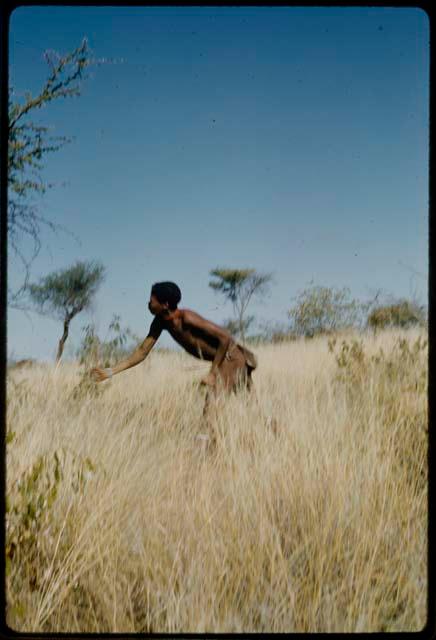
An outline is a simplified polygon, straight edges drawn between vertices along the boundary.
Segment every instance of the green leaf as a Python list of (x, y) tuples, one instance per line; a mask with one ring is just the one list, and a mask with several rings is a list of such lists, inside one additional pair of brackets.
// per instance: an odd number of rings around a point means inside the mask
[(57, 496), (57, 486), (53, 486), (49, 493), (47, 500), (47, 505), (50, 509), (55, 500)]
[(95, 467), (90, 458), (88, 457), (86, 457), (84, 462), (87, 469), (93, 472), (95, 472)]
[(59, 483), (61, 478), (60, 469), (59, 471), (60, 465), (60, 463), (59, 458), (56, 451), (54, 453), (55, 464), (54, 475), (56, 483)]
[(35, 507), (32, 502), (29, 502), (27, 506), (27, 514), (30, 519), (30, 520), (34, 520), (36, 516), (36, 512)]
[(15, 603), (11, 608), (11, 613), (22, 619), (23, 617), (24, 619), (26, 611), (24, 605), (20, 603)]

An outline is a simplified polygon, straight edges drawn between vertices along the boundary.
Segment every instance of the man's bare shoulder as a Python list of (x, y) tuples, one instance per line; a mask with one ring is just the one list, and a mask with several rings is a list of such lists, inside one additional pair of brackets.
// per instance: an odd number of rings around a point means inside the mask
[(183, 321), (188, 323), (192, 321), (199, 320), (207, 321), (206, 318), (205, 318), (198, 313), (190, 309), (179, 309), (180, 316)]
[(182, 320), (184, 324), (190, 325), (204, 329), (210, 329), (215, 331), (221, 334), (230, 335), (224, 328), (220, 326), (196, 312), (190, 309), (180, 309), (181, 315)]

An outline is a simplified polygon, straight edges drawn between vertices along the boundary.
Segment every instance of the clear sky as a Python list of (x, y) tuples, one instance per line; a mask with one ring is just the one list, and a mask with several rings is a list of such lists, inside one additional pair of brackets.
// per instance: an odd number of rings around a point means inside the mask
[[(38, 202), (42, 213), (76, 233), (80, 244), (67, 234), (43, 233), (43, 249), (33, 265), (33, 280), (80, 260), (101, 260), (108, 275), (98, 294), (93, 312), (73, 319), (69, 352), (79, 344), (82, 325), (94, 321), (103, 338), (114, 312), (136, 333), (145, 337), (151, 318), (145, 305), (153, 282), (174, 279), (182, 289), (182, 304), (219, 323), (231, 317), (231, 310), (208, 285), (209, 270), (217, 266), (250, 267), (275, 274), (270, 296), (250, 309), (259, 321), (286, 322), (292, 298), (312, 280), (315, 284), (350, 288), (353, 296), (365, 300), (379, 287), (395, 296), (418, 295), (422, 303), (427, 302), (428, 264), (429, 26), (427, 15), (419, 9), (382, 8), (172, 7), (21, 7), (13, 13), (10, 26), (10, 83), (19, 97), (29, 90), (36, 93), (48, 74), (43, 52), (49, 48), (65, 53), (77, 47), (85, 35), (95, 57), (114, 60), (93, 69), (80, 97), (55, 103), (38, 112), (37, 121), (54, 126), (54, 134), (74, 136), (74, 141), (46, 160), (44, 177), (57, 185)], [(8, 316), (8, 354), (17, 358), (53, 359), (61, 332), (60, 322), (11, 310)], [(9, 259), (10, 283), (20, 278), (19, 263)], [(169, 336), (160, 342), (169, 347)]]

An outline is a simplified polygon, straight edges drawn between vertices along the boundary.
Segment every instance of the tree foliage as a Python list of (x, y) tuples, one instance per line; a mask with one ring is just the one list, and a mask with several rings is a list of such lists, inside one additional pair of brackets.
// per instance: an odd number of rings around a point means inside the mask
[(348, 288), (337, 289), (330, 287), (312, 285), (298, 294), (295, 304), (289, 311), (289, 315), (293, 322), (293, 330), (296, 334), (312, 337), (318, 334), (335, 332), (353, 326), (360, 320), (364, 306), (356, 300), (350, 298), (350, 292)]
[(64, 326), (64, 332), (59, 343), (56, 359), (57, 361), (61, 358), (65, 342), (68, 336), (70, 322), (81, 311), (89, 309), (96, 293), (104, 278), (104, 266), (99, 263), (78, 261), (72, 267), (54, 272), (41, 279), (38, 284), (31, 284), (27, 287), (31, 301), (39, 312), (53, 317), (62, 321)]
[(252, 319), (250, 320), (245, 318), (247, 308), (253, 296), (258, 296), (265, 295), (272, 280), (272, 274), (259, 273), (253, 268), (240, 269), (216, 268), (210, 271), (210, 274), (214, 279), (209, 282), (209, 286), (216, 291), (222, 294), (232, 303), (235, 315), (235, 322), (240, 336), (243, 342), (245, 339), (245, 331), (248, 327), (247, 322), (251, 323)]
[[(23, 100), (18, 100), (13, 88), (9, 88), (8, 107), (8, 212), (7, 225), (9, 242), (14, 254), (19, 258), (24, 269), (25, 275), (24, 283), (18, 291), (9, 291), (9, 304), (15, 307), (25, 291), (30, 273), (30, 265), (38, 253), (41, 245), (40, 235), (43, 225), (54, 231), (63, 227), (46, 218), (32, 201), (33, 196), (44, 194), (53, 185), (43, 180), (44, 158), (49, 154), (57, 151), (72, 139), (62, 136), (52, 136), (49, 127), (36, 123), (34, 119), (35, 113), (57, 99), (79, 96), (81, 92), (81, 82), (86, 76), (86, 68), (95, 61), (91, 60), (87, 42), (85, 38), (79, 47), (64, 56), (52, 51), (45, 52), (44, 56), (49, 68), (49, 76), (36, 96), (26, 91)], [(26, 238), (31, 241), (33, 249), (30, 257), (21, 245)]]

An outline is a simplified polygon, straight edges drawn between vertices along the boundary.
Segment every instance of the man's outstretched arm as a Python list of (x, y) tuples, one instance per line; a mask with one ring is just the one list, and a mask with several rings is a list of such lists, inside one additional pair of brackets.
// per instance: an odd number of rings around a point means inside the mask
[(160, 323), (155, 320), (152, 323), (149, 333), (143, 342), (139, 346), (130, 356), (113, 367), (108, 369), (98, 368), (99, 367), (91, 369), (91, 374), (98, 383), (112, 377), (112, 375), (119, 373), (140, 363), (146, 358), (157, 341), (162, 330)]

